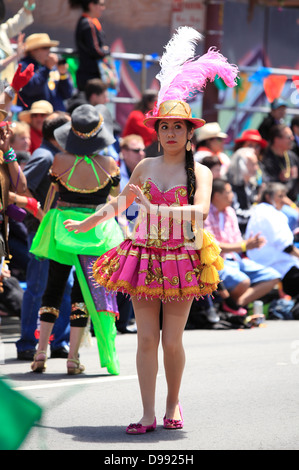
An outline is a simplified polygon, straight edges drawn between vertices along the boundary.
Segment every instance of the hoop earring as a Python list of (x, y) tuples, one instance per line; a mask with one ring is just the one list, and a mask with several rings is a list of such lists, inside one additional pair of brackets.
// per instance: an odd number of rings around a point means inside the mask
[(192, 147), (191, 142), (189, 139), (186, 144), (186, 149), (187, 151), (191, 151)]
[(161, 148), (160, 141), (158, 139), (158, 151), (160, 154)]

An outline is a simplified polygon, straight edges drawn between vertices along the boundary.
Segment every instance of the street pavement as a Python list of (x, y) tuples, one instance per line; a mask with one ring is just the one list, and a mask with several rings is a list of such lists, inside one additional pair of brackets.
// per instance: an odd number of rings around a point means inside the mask
[[(164, 430), (162, 426), (166, 396), (166, 387), (161, 347), (159, 353), (159, 371), (157, 381), (156, 410), (158, 425), (156, 431), (145, 435), (131, 436), (125, 434), (125, 428), (129, 423), (138, 421), (141, 416), (141, 405), (135, 361), (137, 338), (134, 334), (117, 334), (116, 343), (120, 361), (120, 376), (112, 376), (100, 367), (95, 339), (90, 348), (82, 348), (80, 353), (81, 361), (86, 367), (85, 375), (71, 377), (66, 375), (66, 361), (62, 359), (49, 359), (46, 373), (41, 375), (30, 373), (30, 363), (16, 360), (15, 342), (19, 337), (19, 320), (15, 318), (3, 319), (0, 331), (0, 374), (5, 376), (11, 386), (40, 405), (43, 410), (42, 420), (31, 429), (20, 450), (101, 450), (101, 458), (104, 464), (128, 464), (133, 467), (138, 466), (133, 457), (139, 450), (139, 464), (161, 464), (157, 459), (167, 458), (169, 463), (193, 464), (199, 450), (299, 450), (299, 321), (268, 321), (261, 326), (248, 329), (216, 330), (187, 330), (184, 334), (186, 361), (180, 399), (183, 409), (185, 425), (183, 430)], [(122, 461), (117, 459), (132, 458), (132, 460)], [(157, 457), (164, 453), (169, 457)]]

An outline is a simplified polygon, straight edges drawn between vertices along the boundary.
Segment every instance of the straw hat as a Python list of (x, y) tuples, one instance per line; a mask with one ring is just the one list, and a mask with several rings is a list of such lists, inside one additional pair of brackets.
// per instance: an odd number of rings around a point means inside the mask
[(41, 100), (33, 103), (32, 102), (31, 109), (28, 111), (22, 111), (19, 115), (19, 120), (26, 122), (30, 125), (31, 119), (31, 115), (34, 114), (43, 114), (48, 115), (53, 113), (53, 108), (52, 104), (47, 101), (43, 100)]
[(74, 110), (71, 116), (71, 121), (65, 124), (54, 131), (55, 138), (59, 145), (68, 152), (74, 154), (82, 156), (95, 154), (106, 147), (114, 143), (115, 139), (113, 135), (113, 121), (109, 111), (105, 105), (98, 105), (97, 107), (87, 104), (83, 104)]
[(199, 142), (207, 140), (213, 138), (220, 138), (225, 139), (229, 136), (226, 133), (222, 132), (220, 127), (218, 123), (216, 122), (211, 122), (213, 123), (208, 123), (201, 129), (195, 134), (196, 142)]
[(202, 119), (192, 117), (191, 109), (189, 104), (183, 101), (177, 100), (167, 100), (162, 102), (160, 106), (156, 115), (153, 115), (151, 111), (146, 115), (146, 119), (144, 121), (145, 125), (150, 128), (154, 128), (157, 121), (163, 119), (167, 119), (188, 120), (193, 124), (194, 128), (198, 128), (204, 125), (205, 121)]
[(26, 38), (25, 43), (25, 51), (28, 52), (40, 48), (47, 47), (52, 48), (50, 47), (55, 47), (59, 45), (59, 41), (55, 41), (50, 39), (49, 35), (45, 33), (38, 33), (30, 35)]
[(238, 139), (234, 140), (236, 144), (246, 142), (246, 141), (258, 143), (261, 147), (261, 148), (265, 148), (268, 146), (268, 142), (264, 139), (261, 136), (261, 135), (258, 130), (245, 130)]

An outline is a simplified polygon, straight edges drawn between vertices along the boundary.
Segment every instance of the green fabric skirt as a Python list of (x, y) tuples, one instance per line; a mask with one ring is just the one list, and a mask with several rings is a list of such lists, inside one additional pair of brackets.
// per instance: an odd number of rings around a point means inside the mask
[(51, 209), (44, 217), (34, 238), (30, 251), (38, 258), (45, 258), (54, 260), (62, 264), (70, 265), (74, 265), (74, 255), (81, 255), (100, 256), (116, 246), (122, 242), (124, 238), (121, 230), (118, 224), (114, 218), (100, 224), (86, 233), (80, 233), (68, 232), (62, 223), (69, 219), (82, 221), (95, 212), (95, 209), (81, 208), (59, 208)]
[[(96, 308), (95, 301), (97, 294), (96, 290), (91, 288), (88, 282), (88, 277), (92, 276), (82, 263), (82, 256), (87, 258), (100, 256), (121, 243), (124, 238), (121, 229), (114, 218), (102, 223), (86, 233), (80, 233), (68, 232), (62, 223), (68, 219), (77, 220), (83, 220), (93, 213), (95, 209), (85, 208), (57, 208), (51, 210), (45, 215), (33, 240), (30, 252), (38, 258), (47, 258), (63, 264), (75, 266), (77, 276), (86, 306), (92, 321), (97, 342), (101, 366), (107, 368), (108, 372), (114, 375), (119, 375), (119, 362), (115, 344), (116, 331), (114, 315), (110, 315), (107, 311)], [(98, 288), (103, 288), (97, 285)]]

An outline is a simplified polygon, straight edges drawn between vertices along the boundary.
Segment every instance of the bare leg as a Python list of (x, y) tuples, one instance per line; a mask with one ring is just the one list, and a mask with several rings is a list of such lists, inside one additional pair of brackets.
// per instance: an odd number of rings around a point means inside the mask
[(39, 354), (41, 350), (42, 351), (46, 352), (48, 347), (49, 341), (54, 325), (54, 323), (47, 322), (41, 321), (40, 324), (40, 334), (39, 341), (36, 354), (36, 358), (43, 358), (41, 357), (45, 355), (43, 353)]
[(163, 304), (163, 318), (162, 341), (164, 356), (164, 364), (168, 390), (166, 405), (166, 418), (171, 419), (181, 419), (180, 413), (178, 407), (180, 387), (185, 364), (185, 354), (182, 339), (184, 330), (189, 314), (192, 302), (193, 301), (174, 301), (174, 302)]
[(136, 360), (137, 366), (137, 370), (143, 406), (143, 416), (140, 421), (141, 425), (148, 426), (153, 423), (155, 416), (155, 398), (156, 380), (158, 369), (158, 349), (160, 338), (160, 324), (159, 317), (161, 300), (149, 300), (132, 298), (137, 327), (137, 335), (138, 343)]
[(262, 297), (272, 290), (277, 283), (278, 283), (279, 279), (275, 279), (273, 280), (262, 282), (260, 283), (250, 287), (240, 296), (238, 301), (239, 305), (243, 306), (248, 304), (249, 303)]

